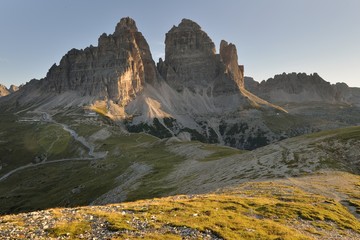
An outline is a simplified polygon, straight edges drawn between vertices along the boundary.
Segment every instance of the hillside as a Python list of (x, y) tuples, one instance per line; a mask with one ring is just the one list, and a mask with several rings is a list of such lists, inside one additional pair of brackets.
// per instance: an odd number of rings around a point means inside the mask
[[(69, 208), (58, 208), (40, 211), (0, 217), (0, 232), (2, 237), (20, 239), (46, 239), (50, 238), (67, 239), (88, 239), (92, 238), (103, 239), (232, 239), (360, 239), (360, 222), (344, 205), (348, 206), (359, 218), (360, 208), (359, 176), (337, 172), (335, 173), (323, 173), (307, 177), (261, 182), (249, 182), (230, 189), (216, 193), (199, 195), (184, 195), (111, 205)], [(336, 197), (336, 193), (340, 196), (346, 196), (347, 200)]]
[(12, 213), (61, 206), (73, 206), (134, 200), (178, 194), (194, 194), (211, 192), (223, 187), (233, 186), (251, 180), (259, 180), (299, 176), (329, 169), (359, 174), (360, 127), (355, 127), (289, 139), (248, 152), (241, 151), (232, 148), (189, 141), (186, 135), (164, 139), (160, 139), (144, 133), (129, 133), (120, 126), (110, 124), (110, 120), (99, 115), (93, 115), (83, 111), (74, 110), (55, 114), (52, 117), (45, 113), (35, 112), (24, 114), (10, 115), (2, 114), (1, 119), (1, 143), (0, 209), (1, 213)]

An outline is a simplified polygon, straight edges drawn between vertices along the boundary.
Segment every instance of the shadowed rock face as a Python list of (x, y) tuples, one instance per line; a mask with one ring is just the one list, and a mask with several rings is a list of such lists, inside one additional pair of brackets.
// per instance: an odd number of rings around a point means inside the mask
[(8, 90), (9, 90), (10, 93), (13, 93), (19, 90), (19, 87), (14, 85), (11, 85)]
[(160, 73), (165, 80), (174, 88), (179, 91), (187, 88), (194, 92), (202, 91), (207, 88), (213, 95), (220, 95), (224, 93), (234, 93), (239, 92), (239, 87), (243, 87), (243, 79), (241, 69), (237, 64), (237, 55), (235, 46), (231, 44), (229, 46), (224, 40), (220, 49), (220, 55), (216, 53), (214, 44), (207, 34), (201, 30), (200, 26), (191, 20), (183, 19), (179, 25), (174, 27), (166, 34), (165, 45), (165, 61), (160, 60), (158, 67)]
[(316, 73), (308, 75), (304, 73), (292, 73), (288, 74), (284, 73), (282, 74), (276, 75), (266, 81), (259, 83), (250, 78), (245, 79), (246, 88), (251, 92), (261, 97), (262, 98), (272, 102), (296, 102), (300, 103), (305, 102), (319, 102), (336, 103), (340, 102), (360, 105), (360, 89), (356, 88), (350, 88), (344, 83), (331, 84), (323, 79)]
[(46, 77), (46, 86), (48, 90), (59, 93), (65, 92), (69, 90), (73, 90), (78, 92), (84, 96), (94, 96), (111, 100), (122, 105), (127, 103), (132, 99), (143, 89), (144, 83), (154, 83), (157, 78), (157, 71), (151, 55), (149, 47), (143, 35), (138, 31), (134, 20), (129, 18), (123, 18), (117, 25), (113, 34), (107, 35), (105, 33), (101, 35), (98, 41), (98, 47), (91, 46), (83, 50), (71, 49), (61, 60), (59, 66), (55, 64), (51, 67)]

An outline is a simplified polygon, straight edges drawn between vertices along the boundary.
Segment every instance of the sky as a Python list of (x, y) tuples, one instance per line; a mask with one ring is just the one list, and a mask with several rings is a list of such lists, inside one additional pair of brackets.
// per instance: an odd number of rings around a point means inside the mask
[(183, 18), (188, 18), (198, 23), (214, 42), (218, 52), (220, 41), (223, 39), (236, 45), (238, 53), (239, 64), (245, 65), (245, 75), (253, 77), (257, 81), (265, 80), (277, 74), (293, 72), (317, 73), (331, 83), (344, 82), (353, 87), (360, 87), (360, 0), (212, 0), (184, 0), (180, 1), (162, 0), (37, 0), (0, 0), (0, 83), (9, 87), (12, 84), (19, 85), (35, 78), (39, 79), (45, 77), (48, 70), (54, 63), (58, 64), (62, 56), (73, 48), (83, 49), (91, 44), (97, 46), (98, 37), (103, 33), (111, 34), (122, 17), (132, 17), (148, 42), (155, 62), (164, 55), (164, 45), (165, 35), (173, 25), (178, 25)]

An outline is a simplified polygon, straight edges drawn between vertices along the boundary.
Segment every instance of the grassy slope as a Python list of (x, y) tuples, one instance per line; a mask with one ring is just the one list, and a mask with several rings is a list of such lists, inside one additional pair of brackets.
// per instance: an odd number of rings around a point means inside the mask
[[(78, 112), (69, 112), (65, 115), (59, 114), (53, 117), (59, 122), (66, 123), (80, 135), (88, 139), (96, 132), (106, 129), (112, 135), (105, 139), (92, 139), (96, 152), (108, 152), (107, 158), (89, 161), (70, 161), (51, 164), (51, 160), (83, 156), (88, 157), (86, 150), (82, 145), (76, 142), (58, 125), (50, 123), (30, 122), (23, 123), (15, 122), (24, 116), (7, 115), (1, 118), (2, 124), (1, 133), (7, 141), (1, 144), (12, 147), (11, 151), (6, 147), (0, 149), (1, 162), (4, 167), (0, 172), (2, 175), (14, 168), (33, 162), (35, 157), (45, 153), (48, 157), (48, 164), (25, 169), (15, 173), (0, 183), (0, 213), (17, 212), (41, 209), (58, 206), (70, 206), (87, 205), (98, 197), (119, 185), (118, 177), (126, 174), (130, 166), (134, 163), (140, 163), (150, 167), (152, 171), (144, 175), (134, 188), (128, 190), (126, 199), (132, 200), (163, 196), (175, 190), (174, 186), (170, 186), (163, 180), (184, 158), (168, 151), (165, 146), (167, 142), (146, 134), (129, 134), (122, 132), (118, 127), (106, 125), (106, 119), (85, 118)], [(224, 147), (201, 144), (202, 147), (211, 149), (214, 153), (205, 160), (209, 160), (239, 153), (239, 151)]]
[[(52, 209), (45, 211), (52, 221), (46, 230), (40, 228), (45, 237), (59, 237), (64, 236), (75, 238), (82, 236), (91, 236), (92, 232), (99, 228), (108, 233), (115, 239), (182, 239), (180, 228), (213, 235), (225, 239), (328, 239), (335, 236), (339, 239), (348, 239), (360, 236), (360, 222), (342, 205), (334, 199), (305, 191), (300, 188), (277, 182), (265, 181), (267, 182), (250, 182), (220, 193), (189, 196), (184, 195), (125, 203), (106, 206), (83, 207), (74, 209)], [(26, 229), (30, 232), (39, 231), (39, 226), (29, 220), (29, 215), (21, 214), (0, 217), (0, 232), (4, 231), (5, 223), (10, 224), (15, 229)], [(357, 181), (360, 182), (360, 178), (356, 176)], [(95, 219), (98, 224), (93, 224)]]
[[(0, 212), (5, 213), (41, 209), (58, 206), (75, 206), (88, 204), (98, 197), (119, 185), (116, 179), (126, 173), (131, 165), (135, 162), (149, 166), (152, 170), (140, 179), (133, 188), (126, 190), (126, 200), (133, 200), (163, 196), (184, 191), (188, 187), (196, 187), (191, 192), (199, 192), (201, 182), (208, 182), (207, 186), (210, 191), (227, 185), (226, 181), (243, 182), (243, 179), (254, 178), (263, 172), (264, 177), (269, 178), (276, 176), (277, 169), (283, 165), (289, 166), (289, 172), (284, 172), (291, 175), (290, 168), (295, 172), (299, 172), (305, 163), (301, 153), (285, 151), (286, 154), (295, 155), (293, 160), (275, 159), (269, 161), (265, 159), (252, 161), (253, 157), (251, 152), (240, 157), (244, 152), (231, 148), (194, 142), (183, 143), (169, 142), (144, 134), (125, 134), (115, 126), (110, 126), (101, 119), (96, 121), (85, 118), (78, 111), (70, 114), (60, 114), (53, 117), (59, 122), (64, 122), (81, 135), (87, 138), (102, 129), (106, 129), (111, 132), (111, 136), (104, 140), (93, 140), (97, 151), (102, 152), (107, 151), (109, 155), (104, 159), (89, 161), (76, 161), (48, 164), (20, 171), (0, 183)], [(85, 149), (57, 125), (40, 123), (17, 123), (13, 114), (1, 118), (2, 124), (1, 134), (7, 141), (0, 144), (14, 148), (10, 153), (8, 147), (0, 148), (3, 168), (1, 174), (32, 161), (35, 156), (45, 152), (48, 156), (48, 160), (85, 155)], [(316, 141), (329, 141), (333, 139), (340, 139), (344, 141), (360, 139), (360, 126), (346, 129), (328, 131), (297, 138), (296, 143), (310, 138), (313, 146)], [(192, 172), (187, 170), (193, 163), (190, 156), (190, 163), (176, 179), (167, 177), (175, 170), (179, 170), (178, 166), (188, 161), (188, 157), (169, 151), (168, 147), (177, 145), (206, 151), (210, 153), (197, 160), (197, 169)], [(219, 160), (225, 158), (229, 159), (224, 162), (229, 169), (228, 174), (233, 174), (233, 177), (214, 178), (206, 175), (212, 171), (220, 167)], [(336, 160), (326, 158), (316, 169), (341, 166)], [(253, 163), (241, 170), (242, 166), (238, 163)], [(265, 162), (269, 166), (261, 171)], [(266, 154), (271, 154), (274, 150), (270, 149)], [(254, 154), (262, 154), (261, 149)], [(215, 170), (216, 175), (222, 171)], [(331, 154), (337, 152), (330, 149)], [(354, 201), (350, 203), (354, 205), (358, 203)], [(231, 172), (238, 167), (238, 171)], [(285, 147), (292, 144), (283, 144)], [(180, 191), (176, 189), (181, 186)]]
[[(217, 195), (207, 195), (175, 197), (122, 204), (120, 208), (131, 212), (130, 217), (142, 219), (156, 216), (149, 230), (153, 237), (159, 234), (161, 240), (165, 225), (184, 226), (201, 231), (208, 229), (216, 235), (229, 239), (265, 239), (269, 236), (274, 239), (305, 239), (304, 235), (314, 237), (328, 234), (324, 230), (340, 234), (359, 233), (359, 223), (336, 198), (310, 191), (302, 186), (286, 185), (269, 182), (243, 184), (237, 189)], [(211, 153), (198, 160), (201, 164), (216, 162), (225, 157), (236, 157), (243, 152), (228, 148), (196, 143), (170, 143), (145, 134), (125, 134), (116, 127), (102, 126), (91, 121), (79, 121), (78, 115), (71, 116), (57, 116), (56, 120), (65, 122), (86, 138), (104, 128), (111, 132), (111, 136), (103, 140), (93, 140), (97, 151), (108, 151), (107, 159), (88, 161), (78, 161), (49, 164), (27, 169), (14, 174), (0, 184), (0, 204), (2, 212), (13, 212), (48, 208), (58, 206), (75, 206), (87, 204), (109, 190), (117, 186), (116, 178), (127, 171), (133, 162), (139, 162), (151, 166), (151, 173), (144, 176), (140, 184), (128, 194), (128, 200), (132, 200), (162, 196), (174, 191), (174, 185), (167, 184), (165, 177), (187, 159), (183, 156), (175, 154), (168, 150), (169, 145), (193, 145)], [(8, 125), (1, 124), (1, 133), (8, 143), (18, 143), (18, 151), (13, 151), (16, 158), (25, 157), (19, 160), (21, 164), (28, 163), (40, 150), (45, 151), (54, 159), (65, 156), (69, 152), (68, 147), (77, 153), (78, 148), (60, 127), (50, 124), (17, 124), (13, 116), (6, 116), (0, 120)], [(129, 215), (124, 216), (121, 212), (109, 213), (98, 208), (81, 208), (79, 213), (90, 214), (107, 219), (112, 229), (123, 237), (134, 236), (137, 227), (127, 223)], [(315, 146), (314, 141), (330, 142), (334, 140), (338, 142), (358, 141), (360, 137), (360, 126), (308, 135), (291, 141), (311, 140), (310, 145)], [(51, 227), (50, 233), (55, 236), (81, 229), (88, 231), (90, 226), (81, 216), (74, 222), (75, 225), (59, 223)], [(359, 209), (360, 195), (351, 188), (346, 188), (342, 193), (350, 197), (346, 200), (349, 205)], [(32, 136), (30, 143), (34, 145), (32, 155), (21, 151), (26, 142), (26, 135)], [(15, 129), (25, 134), (11, 135)], [(172, 233), (167, 233), (169, 237), (179, 238)], [(360, 180), (353, 184), (358, 188)], [(83, 231), (71, 233), (75, 236)], [(18, 163), (7, 166), (15, 167)], [(294, 155), (296, 161), (301, 161)], [(59, 140), (56, 136), (63, 136)]]

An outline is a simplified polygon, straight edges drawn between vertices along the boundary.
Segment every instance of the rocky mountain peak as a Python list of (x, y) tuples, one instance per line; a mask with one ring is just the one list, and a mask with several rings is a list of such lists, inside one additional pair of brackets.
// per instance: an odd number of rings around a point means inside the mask
[(156, 81), (158, 74), (150, 50), (149, 46), (142, 34), (138, 32), (135, 21), (128, 17), (120, 20), (115, 29), (114, 34), (107, 35), (105, 33), (100, 36), (97, 47), (90, 46), (82, 50), (74, 49), (70, 50), (61, 60), (59, 66), (55, 64), (51, 67), (44, 81), (45, 87), (52, 92), (62, 93), (68, 91), (74, 91), (83, 96), (91, 96), (103, 99), (108, 99), (122, 106), (125, 105), (132, 99), (142, 90), (145, 83), (152, 83)]
[(222, 40), (220, 44), (220, 55), (221, 59), (225, 65), (227, 70), (231, 75), (231, 76), (238, 85), (239, 87), (243, 88), (244, 86), (244, 69), (243, 65), (238, 65), (238, 59), (237, 50), (235, 45), (231, 43), (230, 44), (228, 43), (224, 40)]
[(198, 24), (192, 21), (187, 19), (183, 19), (179, 25), (172, 28), (166, 35), (165, 43), (166, 47), (165, 52), (165, 60), (169, 62), (170, 61), (174, 61), (178, 58), (181, 58), (185, 55), (190, 56), (208, 56), (215, 55), (215, 45), (210, 38), (201, 28)]
[(166, 34), (165, 45), (165, 60), (159, 62), (158, 69), (163, 78), (176, 90), (181, 91), (186, 88), (194, 92), (204, 91), (202, 90), (210, 91), (212, 95), (220, 95), (226, 93), (232, 93), (239, 92), (239, 87), (243, 87), (243, 68), (238, 66), (237, 59), (237, 54), (236, 47), (232, 44), (227, 44), (224, 40), (220, 54), (216, 54), (215, 45), (209, 36), (201, 28), (197, 23), (187, 19), (183, 19), (179, 25), (174, 27)]
[(9, 90), (8, 88), (9, 92), (13, 93), (19, 90), (19, 87), (14, 85), (10, 85)]
[(194, 30), (201, 30), (201, 27), (195, 22), (189, 19), (184, 18), (178, 26), (178, 28), (182, 29), (186, 29), (186, 28)]
[(125, 17), (124, 19), (123, 17), (117, 25), (115, 29), (115, 33), (113, 34), (122, 33), (123, 31), (127, 31), (136, 32), (138, 31), (135, 21), (132, 18), (128, 17)]
[(4, 85), (0, 84), (0, 97), (6, 96), (6, 95), (10, 94), (9, 90)]

